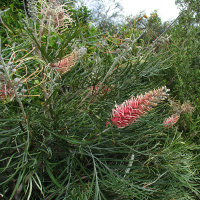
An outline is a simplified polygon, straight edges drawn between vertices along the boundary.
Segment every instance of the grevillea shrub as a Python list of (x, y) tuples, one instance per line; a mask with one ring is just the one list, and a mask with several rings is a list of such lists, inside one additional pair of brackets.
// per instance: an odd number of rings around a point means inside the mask
[[(163, 123), (165, 116), (183, 113), (179, 126), (185, 117), (192, 121), (191, 115), (187, 112), (194, 110), (190, 104), (181, 105), (174, 109), (170, 107), (167, 97), (170, 87), (170, 98), (175, 98), (177, 92), (181, 92), (184, 81), (173, 90), (173, 81), (181, 81), (178, 71), (170, 74), (166, 79), (168, 69), (173, 70), (178, 66), (170, 62), (180, 54), (179, 49), (187, 43), (189, 37), (183, 37), (183, 42), (178, 45), (170, 43), (171, 36), (168, 44), (158, 45), (159, 39), (168, 38), (165, 32), (155, 40), (156, 36), (149, 27), (145, 31), (141, 30), (141, 23), (137, 26), (137, 21), (130, 21), (123, 29), (109, 30), (102, 32), (94, 26), (87, 24), (85, 6), (75, 13), (68, 5), (68, 0), (65, 5), (55, 0), (29, 0), (32, 12), (29, 19), (24, 17), (22, 21), (16, 20), (17, 27), (6, 24), (12, 14), (12, 9), (5, 11), (0, 11), (0, 18), (2, 30), (4, 36), (0, 50), (0, 181), (0, 198), (4, 199), (25, 200), (35, 199), (42, 200), (142, 200), (173, 200), (192, 200), (199, 199), (199, 162), (198, 155), (199, 145), (194, 145), (184, 138), (181, 126), (165, 130), (169, 124), (170, 128), (179, 117), (175, 115)], [(150, 19), (153, 24), (158, 17), (145, 17), (139, 22)], [(114, 101), (123, 103), (115, 106), (111, 114)], [(195, 124), (199, 124), (199, 112)], [(188, 52), (183, 48), (182, 56)], [(188, 95), (184, 98), (179, 102), (185, 102)], [(172, 52), (173, 56), (169, 57), (173, 48), (176, 53)], [(132, 98), (133, 93), (139, 95)], [(106, 127), (109, 123), (114, 125)]]

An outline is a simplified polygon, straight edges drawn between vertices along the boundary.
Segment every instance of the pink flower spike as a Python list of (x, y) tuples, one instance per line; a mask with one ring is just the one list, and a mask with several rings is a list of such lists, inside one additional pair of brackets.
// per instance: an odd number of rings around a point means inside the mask
[(169, 128), (173, 127), (174, 124), (179, 120), (180, 116), (179, 114), (174, 114), (168, 118), (163, 122), (163, 127), (164, 125), (165, 129), (169, 129)]
[(112, 110), (111, 120), (113, 124), (114, 124), (119, 128), (123, 128), (137, 121), (140, 117), (144, 115), (160, 102), (165, 99), (166, 99), (168, 95), (167, 93), (169, 90), (165, 87), (167, 86), (145, 93), (145, 95), (140, 95), (136, 97), (131, 98), (130, 100), (126, 100), (126, 101), (119, 105), (115, 104), (115, 109)]
[(73, 52), (69, 55), (65, 57), (65, 58), (61, 60), (56, 63), (50, 64), (51, 67), (54, 68), (54, 69), (62, 74), (63, 74), (71, 70), (71, 68), (75, 65), (79, 58), (85, 54), (86, 54), (86, 48), (83, 47), (78, 50)]

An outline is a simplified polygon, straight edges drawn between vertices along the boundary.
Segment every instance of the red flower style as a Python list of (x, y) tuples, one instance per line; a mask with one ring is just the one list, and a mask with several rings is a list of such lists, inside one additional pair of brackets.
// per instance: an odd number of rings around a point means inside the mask
[(173, 114), (173, 115), (166, 119), (163, 123), (163, 125), (165, 128), (166, 129), (173, 127), (174, 124), (179, 120), (180, 116), (180, 114)]
[(149, 111), (160, 102), (165, 99), (166, 99), (168, 95), (167, 92), (170, 90), (165, 87), (164, 85), (164, 87), (149, 92), (144, 95), (140, 95), (136, 97), (131, 98), (130, 100), (126, 100), (126, 101), (119, 105), (115, 104), (115, 109), (112, 110), (112, 114), (111, 119), (112, 123), (116, 125), (119, 128), (123, 128), (137, 121), (137, 119), (146, 114), (147, 111)]

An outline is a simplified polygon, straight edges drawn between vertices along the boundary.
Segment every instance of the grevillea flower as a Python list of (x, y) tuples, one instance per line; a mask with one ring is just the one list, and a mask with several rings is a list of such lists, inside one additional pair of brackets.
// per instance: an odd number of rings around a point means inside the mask
[(50, 0), (50, 1), (46, 3), (46, 9), (45, 6), (42, 10), (47, 19), (52, 19), (52, 20), (55, 24), (57, 29), (61, 29), (65, 27), (67, 27), (72, 23), (72, 19), (69, 14), (68, 10), (66, 9), (66, 5), (64, 4), (59, 3), (59, 1), (55, 0)]
[(168, 118), (165, 120), (164, 119), (163, 126), (167, 129), (173, 127), (174, 124), (179, 120), (180, 116), (180, 114), (174, 114)]
[(62, 74), (66, 73), (66, 72), (71, 70), (71, 69), (75, 64), (79, 58), (85, 54), (87, 50), (85, 50), (87, 49), (83, 47), (81, 48), (77, 51), (72, 52), (72, 53), (63, 59), (56, 63), (51, 64), (51, 67), (55, 68), (55, 70), (62, 73)]
[(154, 90), (144, 94), (145, 95), (140, 95), (136, 97), (131, 98), (130, 100), (126, 100), (126, 101), (119, 105), (115, 104), (115, 109), (112, 110), (111, 120), (113, 124), (114, 124), (119, 128), (123, 128), (135, 122), (136, 122), (137, 119), (146, 114), (147, 111), (149, 111), (160, 102), (165, 99), (166, 99), (168, 95), (167, 92), (170, 90), (165, 87), (164, 85), (164, 87)]
[(5, 100), (6, 99), (6, 95), (4, 90), (2, 88), (0, 91), (0, 100)]
[[(90, 88), (90, 92), (91, 90), (92, 94), (95, 94), (98, 90), (101, 83), (96, 84), (98, 85), (92, 86)], [(107, 93), (111, 91), (111, 88), (108, 88), (107, 85), (103, 85), (101, 92), (103, 94)]]
[(189, 101), (187, 101), (181, 105), (181, 112), (187, 113), (192, 112), (196, 109), (191, 105)]
[[(36, 19), (40, 21), (41, 25), (42, 26), (47, 28), (48, 30), (52, 28), (56, 28), (56, 30), (61, 30), (68, 27), (72, 22), (72, 19), (66, 5), (66, 3), (61, 3), (57, 0), (43, 0), (41, 1), (29, 0), (27, 3), (28, 14), (35, 20)], [(40, 19), (41, 17), (42, 19), (42, 20)]]
[(15, 95), (14, 96), (14, 91), (6, 84), (4, 78), (2, 77), (0, 77), (0, 100), (3, 101), (4, 101), (8, 99), (12, 100), (13, 99)]

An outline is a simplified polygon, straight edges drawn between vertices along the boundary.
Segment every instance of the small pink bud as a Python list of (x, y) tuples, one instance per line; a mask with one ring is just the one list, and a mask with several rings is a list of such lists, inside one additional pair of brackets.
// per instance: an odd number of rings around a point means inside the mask
[(108, 120), (106, 123), (106, 126), (109, 126), (110, 124), (110, 122)]
[[(94, 86), (96, 87), (91, 86), (90, 89), (93, 93), (94, 94), (97, 92), (101, 83), (100, 81), (97, 85)], [(101, 94), (104, 94), (111, 91), (111, 89), (106, 86), (108, 85), (103, 85), (103, 87), (101, 91)]]

